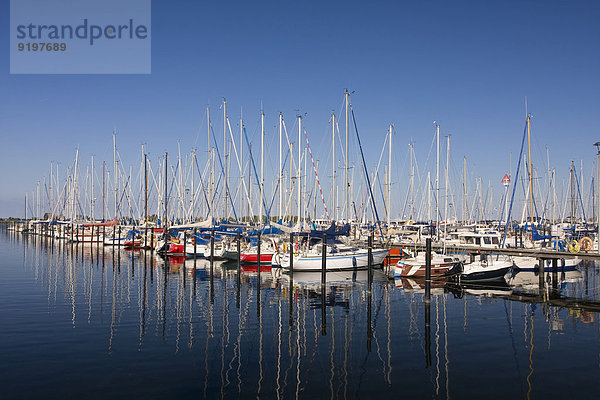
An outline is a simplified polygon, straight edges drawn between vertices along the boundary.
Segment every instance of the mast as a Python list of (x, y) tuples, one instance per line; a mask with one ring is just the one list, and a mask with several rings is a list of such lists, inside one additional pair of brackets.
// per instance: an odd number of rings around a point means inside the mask
[(388, 229), (391, 223), (391, 175), (392, 167), (391, 163), (392, 157), (392, 125), (389, 125), (389, 148), (388, 161), (387, 182), (388, 186), (387, 189), (388, 193), (387, 221)]
[(432, 172), (428, 171), (427, 178), (427, 217), (428, 223), (431, 223), (432, 219), (431, 214), (432, 203), (431, 194), (431, 173)]
[(348, 224), (349, 220), (350, 210), (349, 191), (349, 171), (348, 166), (349, 132), (349, 93), (347, 89), (345, 92), (345, 209), (345, 219)]
[(179, 214), (178, 219), (182, 217), (184, 196), (183, 186), (182, 167), (181, 159), (180, 140), (178, 140), (178, 150), (177, 169), (178, 173), (177, 180), (177, 185), (179, 189), (178, 192), (178, 210), (177, 214)]
[(225, 176), (224, 177), (224, 210), (225, 218), (227, 221), (228, 215), (228, 199), (229, 195), (228, 186), (229, 174), (227, 162), (228, 158), (227, 153), (227, 138), (226, 131), (227, 121), (226, 104), (226, 100), (224, 97), (223, 102), (223, 139), (224, 147), (223, 145), (224, 159), (225, 164), (224, 167), (225, 171), (224, 172)]
[(319, 167), (319, 160), (316, 160), (316, 175), (314, 181), (314, 187), (313, 191), (314, 195), (313, 214), (313, 219), (317, 219), (317, 195), (318, 185), (317, 179)]
[(94, 155), (92, 155), (91, 158), (91, 186), (90, 207), (90, 215), (93, 222), (94, 220)]
[(116, 133), (117, 132), (113, 131), (113, 159), (114, 191), (114, 217), (116, 218), (118, 217), (117, 213), (118, 189), (117, 168), (116, 145)]
[(103, 163), (103, 171), (102, 198), (102, 220), (104, 223), (105, 219), (105, 174), (106, 164), (104, 160)]
[(571, 216), (570, 220), (571, 224), (575, 224), (576, 205), (575, 182), (574, 173), (575, 171), (574, 162), (572, 161), (570, 172), (570, 180), (571, 202)]
[[(76, 153), (74, 177), (74, 192), (72, 208), (73, 210), (73, 217), (75, 220), (76, 214), (76, 196), (78, 196), (78, 156), (79, 150), (77, 147)], [(38, 184), (38, 205), (39, 203), (39, 182)], [(38, 219), (39, 217), (39, 212), (38, 214)]]
[(290, 148), (290, 160), (289, 167), (290, 165), (289, 176), (289, 200), (287, 200), (287, 205), (288, 203), (290, 208), (289, 211), (290, 221), (292, 221), (292, 205), (291, 201), (293, 194), (293, 179), (294, 175), (293, 168), (293, 142), (289, 142)]
[(463, 193), (464, 197), (463, 202), (464, 200), (463, 209), (463, 220), (466, 225), (468, 217), (467, 204), (467, 183), (466, 162), (466, 156), (464, 156), (463, 159), (463, 188), (464, 192)]
[(445, 183), (445, 192), (444, 215), (445, 223), (444, 228), (444, 233), (447, 234), (448, 216), (448, 205), (449, 183), (449, 165), (450, 143), (450, 135), (447, 136), (447, 149), (446, 160)]
[(279, 213), (278, 218), (282, 220), (283, 197), (282, 180), (282, 114), (280, 111), (279, 116), (279, 167), (278, 172), (279, 194)]
[[(308, 170), (307, 167), (307, 147), (304, 147), (303, 158), (304, 156), (304, 171), (306, 174)], [(303, 196), (307, 196), (308, 192), (307, 184), (308, 182), (308, 173), (307, 176), (304, 180)], [(304, 225), (304, 222), (307, 218), (307, 207), (305, 206), (302, 211), (303, 211), (303, 216), (302, 220)], [(307, 200), (309, 200), (308, 197)]]
[(534, 222), (533, 195), (533, 170), (531, 156), (531, 146), (530, 123), (530, 117), (531, 116), (527, 115), (527, 123), (528, 145), (528, 153), (529, 175), (529, 181), (530, 203), (530, 213), (532, 227)]
[[(50, 174), (49, 185), (49, 210), (51, 213), (51, 218), (54, 219), (53, 195), (53, 162), (51, 162)], [(593, 194), (592, 197), (593, 199)]]
[(336, 221), (337, 217), (336, 196), (336, 168), (335, 147), (336, 149), (335, 142), (335, 113), (332, 113), (332, 119), (331, 117), (332, 125), (332, 182), (332, 194), (333, 216), (333, 221)]
[(264, 113), (261, 108), (261, 153), (260, 176), (260, 183), (259, 181), (260, 189), (260, 195), (259, 216), (259, 223), (262, 224), (263, 222), (263, 207), (264, 185)]
[(148, 155), (144, 154), (144, 200), (145, 200), (144, 204), (145, 226), (147, 226), (148, 220), (148, 189), (148, 181), (147, 160), (147, 156)]
[(213, 209), (213, 162), (212, 155), (213, 157), (211, 141), (210, 122), (210, 108), (208, 105), (206, 110), (207, 114), (207, 126), (208, 138), (209, 160), (209, 216), (214, 216)]
[(165, 176), (164, 197), (164, 221), (165, 232), (166, 234), (166, 229), (168, 226), (168, 198), (167, 200), (168, 192), (168, 154), (169, 153), (165, 152)]
[[(409, 219), (414, 221), (414, 143), (412, 142), (409, 144), (410, 148), (410, 205), (410, 212)], [(429, 181), (427, 187), (429, 199), (430, 195), (430, 184)], [(428, 207), (428, 218), (430, 218), (431, 211)], [(429, 180), (429, 173), (428, 178)]]
[[(244, 161), (243, 156), (243, 124), (242, 111), (241, 111), (239, 124), (240, 128), (240, 154), (239, 158), (240, 170), (240, 185), (244, 185), (244, 172), (241, 166), (241, 164), (242, 166)], [(247, 210), (248, 208), (248, 211), (250, 207), (248, 203)], [(233, 140), (233, 134), (232, 136), (232, 142)], [(249, 216), (249, 210), (248, 213), (247, 213)], [(249, 192), (250, 188), (248, 188)], [(250, 198), (249, 196), (249, 200), (250, 202)]]
[(194, 222), (195, 200), (195, 192), (194, 177), (194, 173), (196, 162), (196, 150), (194, 149), (192, 150), (191, 163), (192, 164), (191, 171), (191, 197), (190, 201), (191, 205), (191, 214), (190, 214), (192, 222)]
[(439, 172), (440, 150), (440, 143), (439, 136), (440, 128), (439, 124), (436, 124), (436, 149), (437, 147), (436, 154), (436, 182), (435, 180), (436, 185), (435, 189), (436, 219), (435, 217), (436, 223), (436, 235), (439, 239), (439, 194), (440, 190), (439, 185)]
[(297, 178), (297, 206), (298, 224), (300, 224), (301, 218), (301, 155), (302, 151), (301, 140), (301, 120), (302, 118), (299, 114), (298, 119), (298, 155)]

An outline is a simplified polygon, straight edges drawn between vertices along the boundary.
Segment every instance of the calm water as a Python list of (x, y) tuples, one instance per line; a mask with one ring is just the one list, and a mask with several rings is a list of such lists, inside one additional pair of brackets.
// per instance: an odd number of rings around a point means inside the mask
[[(584, 303), (587, 310), (598, 309), (600, 277), (598, 266), (589, 263), (575, 271), (558, 273), (544, 294), (551, 302), (539, 302), (538, 277), (531, 273), (516, 274), (513, 287), (481, 288), (450, 288), (441, 281), (433, 286), (430, 308), (426, 310), (423, 288), (416, 281), (389, 281), (377, 270), (369, 293), (366, 272), (329, 274), (327, 290), (321, 293), (320, 274), (296, 274), (290, 291), (290, 277), (278, 271), (243, 269), (238, 279), (236, 265), (214, 263), (212, 276), (208, 262), (174, 260), (167, 264), (149, 254), (86, 245), (72, 246), (42, 238), (10, 233), (1, 228), (0, 235), (0, 351), (2, 398), (239, 398), (560, 398), (597, 398), (600, 381), (600, 330), (597, 313), (578, 308)], [(426, 314), (431, 320), (426, 329)]]

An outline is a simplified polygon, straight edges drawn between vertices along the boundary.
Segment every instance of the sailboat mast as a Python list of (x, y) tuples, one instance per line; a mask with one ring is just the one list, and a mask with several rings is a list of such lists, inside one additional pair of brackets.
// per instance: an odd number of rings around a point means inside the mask
[[(240, 151), (239, 155), (240, 173), (240, 185), (244, 185), (244, 172), (242, 166), (244, 161), (243, 156), (243, 124), (242, 109), (241, 111), (239, 124), (240, 130)], [(247, 209), (249, 210), (249, 203)], [(232, 142), (233, 140), (233, 135), (232, 137)], [(248, 188), (249, 192), (250, 188)], [(249, 212), (248, 210), (248, 214), (249, 216)]]
[(391, 164), (392, 156), (392, 125), (389, 125), (389, 142), (388, 144), (389, 148), (388, 161), (387, 182), (388, 186), (387, 189), (388, 193), (387, 218), (388, 229), (391, 223), (391, 174), (392, 168)]
[(435, 185), (436, 183), (435, 192), (435, 202), (436, 206), (435, 210), (436, 214), (435, 213), (436, 227), (436, 236), (439, 237), (439, 194), (440, 190), (439, 185), (439, 172), (440, 150), (440, 143), (439, 136), (440, 128), (439, 124), (436, 124), (436, 178)]
[(191, 205), (191, 211), (190, 215), (193, 223), (194, 220), (195, 202), (195, 186), (194, 177), (195, 173), (194, 173), (196, 162), (196, 149), (192, 150), (191, 161), (191, 197), (190, 201)]
[(449, 165), (450, 143), (450, 135), (448, 135), (447, 138), (446, 166), (445, 177), (445, 193), (444, 214), (444, 218), (445, 222), (444, 227), (444, 233), (447, 234), (448, 216), (448, 212), (449, 178)]
[(167, 200), (168, 192), (168, 154), (169, 153), (165, 152), (165, 175), (164, 180), (165, 184), (164, 189), (164, 224), (165, 230), (168, 226), (168, 198)]
[[(410, 210), (409, 219), (414, 221), (414, 145), (411, 141), (410, 146), (410, 203)], [(430, 182), (428, 181), (428, 187), (427, 185), (428, 195), (428, 200), (430, 197)], [(428, 215), (428, 219), (430, 219), (431, 210), (430, 209), (430, 203), (429, 202)], [(428, 174), (428, 179), (429, 181), (429, 172)]]
[(297, 208), (298, 222), (300, 225), (301, 217), (301, 155), (302, 151), (301, 140), (301, 122), (302, 118), (299, 114), (298, 119), (298, 155), (297, 178)]
[(223, 141), (224, 163), (225, 163), (224, 167), (225, 171), (224, 172), (225, 176), (224, 183), (224, 215), (227, 220), (228, 216), (228, 199), (229, 195), (228, 188), (228, 179), (229, 179), (227, 158), (228, 160), (227, 153), (227, 140), (226, 129), (227, 123), (226, 102), (227, 104), (225, 97), (223, 100)]
[(263, 224), (263, 213), (264, 179), (264, 113), (261, 109), (261, 153), (260, 176), (260, 196), (259, 203), (260, 201), (259, 210), (259, 224)]
[(95, 202), (94, 195), (94, 155), (92, 155), (91, 158), (91, 186), (90, 207), (90, 215), (93, 222), (94, 220), (94, 200)]
[[(427, 208), (427, 217), (428, 223), (431, 223), (432, 219), (431, 212), (432, 205), (431, 192), (431, 173), (432, 172), (428, 171), (427, 178)], [(412, 210), (411, 213), (412, 215)]]
[[(72, 214), (74, 219), (76, 216), (76, 210), (77, 212), (76, 205), (77, 203), (76, 198), (79, 196), (78, 191), (78, 156), (79, 150), (77, 147), (76, 154), (75, 164), (74, 179), (74, 193), (73, 202), (72, 206), (73, 210)], [(39, 181), (38, 183), (38, 205), (39, 203)], [(38, 219), (39, 217), (39, 211), (38, 213)]]
[(283, 196), (283, 192), (282, 185), (283, 184), (282, 177), (282, 114), (280, 111), (279, 116), (279, 167), (278, 172), (279, 194), (279, 208), (278, 219), (282, 219)]
[(344, 205), (345, 213), (345, 218), (347, 224), (349, 221), (350, 210), (349, 189), (349, 171), (348, 166), (349, 132), (349, 93), (346, 89), (345, 94), (345, 168), (345, 207)]
[(466, 162), (466, 156), (464, 156), (463, 159), (463, 212), (463, 223), (467, 223), (468, 216), (467, 207), (467, 183)]
[[(49, 183), (49, 197), (48, 201), (49, 205), (49, 211), (51, 212), (51, 216), (52, 220), (54, 217), (53, 196), (53, 163), (51, 162), (50, 174)], [(593, 199), (593, 194), (592, 197)]]
[(147, 156), (148, 155), (144, 154), (144, 211), (145, 217), (144, 222), (145, 226), (147, 226), (148, 218), (148, 187), (148, 181), (147, 160)]
[(331, 118), (332, 124), (332, 194), (333, 216), (333, 221), (336, 221), (337, 217), (336, 196), (336, 166), (335, 147), (336, 149), (335, 142), (335, 113), (332, 113), (332, 120)]
[(118, 190), (117, 168), (116, 145), (116, 132), (113, 131), (113, 172), (114, 178), (113, 176), (114, 184), (114, 217), (117, 218), (117, 212)]
[(316, 160), (316, 175), (314, 181), (314, 187), (313, 191), (314, 195), (313, 214), (313, 219), (317, 219), (317, 213), (316, 215), (317, 209), (317, 195), (318, 185), (317, 179), (319, 167), (319, 160)]
[(103, 163), (103, 173), (102, 199), (102, 222), (104, 222), (105, 218), (105, 193), (106, 189), (105, 178), (106, 162), (104, 160)]
[(208, 138), (209, 160), (209, 216), (213, 217), (213, 171), (212, 148), (211, 140), (210, 123), (210, 108), (208, 105), (206, 110), (207, 114), (207, 128)]
[(534, 222), (533, 195), (533, 170), (531, 156), (531, 146), (530, 123), (530, 117), (531, 116), (527, 115), (527, 123), (528, 145), (528, 150), (529, 182), (530, 204), (530, 213), (532, 227)]

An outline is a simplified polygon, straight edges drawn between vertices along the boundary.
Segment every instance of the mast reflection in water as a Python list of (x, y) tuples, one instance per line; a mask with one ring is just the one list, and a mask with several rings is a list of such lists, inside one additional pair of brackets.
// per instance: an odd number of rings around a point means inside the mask
[(295, 398), (356, 398), (389, 397), (428, 398), (501, 397), (538, 398), (595, 397), (600, 360), (598, 312), (599, 308), (599, 266), (589, 262), (571, 270), (545, 274), (542, 281), (535, 272), (518, 272), (506, 283), (493, 286), (464, 285), (437, 280), (432, 281), (430, 303), (426, 306), (424, 281), (399, 279), (391, 282), (377, 269), (370, 288), (367, 271), (329, 272), (325, 286), (321, 286), (321, 272), (285, 274), (279, 269), (248, 267), (226, 263), (172, 258), (167, 262), (147, 252), (85, 244), (72, 244), (38, 236), (16, 234), (2, 230), (0, 234), (1, 273), (0, 282), (0, 345), (3, 398), (60, 397), (100, 397)]

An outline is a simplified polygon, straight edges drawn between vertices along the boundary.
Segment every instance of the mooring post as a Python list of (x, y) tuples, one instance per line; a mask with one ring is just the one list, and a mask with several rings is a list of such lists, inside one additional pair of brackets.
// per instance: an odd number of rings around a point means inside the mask
[(321, 276), (321, 284), (323, 288), (325, 287), (326, 283), (326, 269), (327, 247), (327, 234), (323, 234), (322, 249), (322, 255)]
[[(558, 259), (554, 258), (552, 260), (552, 286), (553, 290), (557, 290), (558, 288), (558, 276), (557, 272), (558, 264)], [(587, 268), (586, 271), (587, 273)]]
[(294, 234), (290, 232), (289, 257), (289, 275), (290, 279), (288, 291), (289, 301), (289, 324), (290, 330), (293, 326), (293, 288), (294, 290), (293, 283), (293, 269), (294, 271), (293, 263), (293, 259), (294, 253), (293, 249), (294, 243)]
[(294, 249), (293, 250), (294, 244), (294, 233), (290, 233), (289, 258), (290, 258), (289, 263), (289, 267), (291, 280), (293, 280), (293, 273), (294, 269), (293, 265)]
[(261, 313), (261, 232), (259, 229), (257, 236), (257, 316), (260, 317)]
[(186, 255), (187, 239), (187, 231), (184, 230), (183, 235), (183, 258), (184, 268), (185, 266)]
[(240, 251), (240, 233), (238, 232), (236, 236), (237, 260), (237, 264), (236, 285), (237, 289), (236, 302), (236, 307), (240, 309), (240, 301), (241, 279), (241, 272)]
[(323, 233), (322, 246), (322, 255), (321, 278), (321, 319), (322, 317), (321, 326), (321, 335), (326, 336), (326, 274), (326, 264), (327, 242), (327, 235)]
[(425, 278), (426, 279), (425, 286), (425, 301), (430, 303), (430, 295), (431, 273), (431, 238), (426, 238), (426, 255), (425, 259), (426, 263)]
[(371, 231), (368, 238), (368, 290), (371, 291), (372, 289), (372, 273), (373, 263), (372, 256), (373, 236), (373, 232)]
[(521, 248), (525, 247), (524, 246), (523, 241), (523, 229), (519, 229), (520, 245)]
[(545, 293), (544, 288), (545, 287), (544, 260), (538, 257), (537, 262), (538, 260), (538, 265), (539, 289), (539, 293), (541, 297), (545, 297), (544, 294)]
[(194, 252), (194, 258), (193, 256), (194, 261), (194, 265), (196, 264), (197, 252), (197, 228), (194, 228), (193, 233)]
[(425, 348), (426, 366), (428, 369), (431, 365), (431, 305), (430, 301), (425, 301), (424, 306), (425, 304)]
[(372, 291), (368, 289), (367, 294), (367, 346), (367, 350), (370, 354), (371, 351), (372, 345), (372, 338), (373, 334), (372, 329)]
[(210, 246), (210, 273), (211, 277), (212, 277), (214, 269), (213, 267), (214, 265), (214, 226), (211, 231)]
[(258, 268), (257, 266), (258, 280), (259, 286), (260, 288), (260, 284), (261, 264), (261, 232), (259, 231), (257, 235), (257, 260)]

